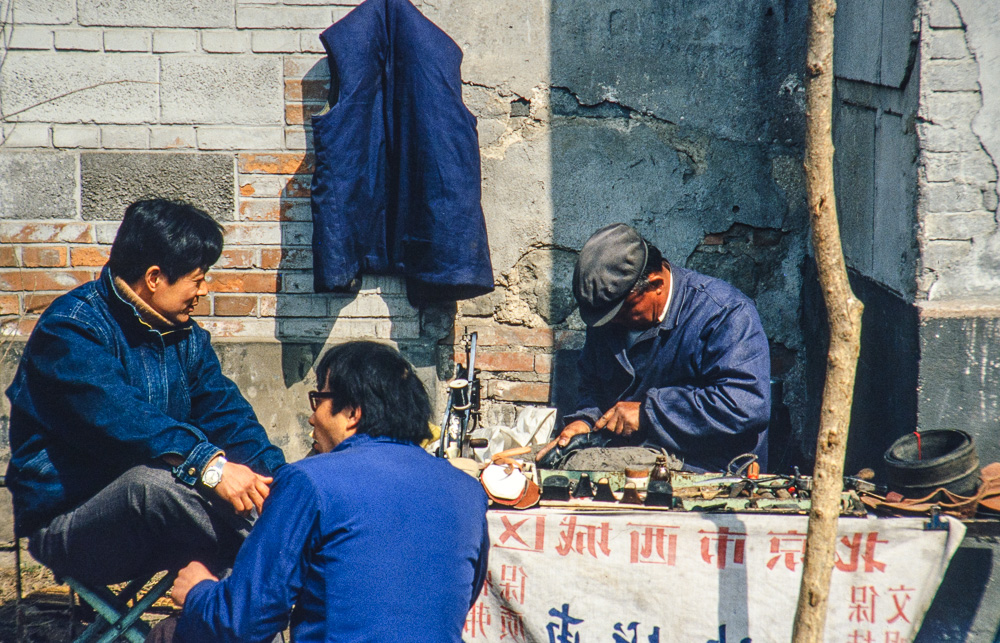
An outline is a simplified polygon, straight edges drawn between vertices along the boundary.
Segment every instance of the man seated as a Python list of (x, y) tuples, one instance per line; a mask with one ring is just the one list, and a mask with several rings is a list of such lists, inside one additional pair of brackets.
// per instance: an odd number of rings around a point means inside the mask
[(56, 299), (44, 312), (26, 344), (21, 361), (9, 390), (11, 459), (6, 480), (13, 495), (16, 533), (28, 537), (31, 554), (60, 574), (91, 584), (110, 584), (182, 565), (197, 555), (216, 567), (230, 564), (250, 524), (244, 516), (261, 507), (269, 492), (270, 476), (285, 462), (282, 452), (270, 443), (251, 406), (223, 373), (207, 332), (189, 318), (200, 298), (207, 294), (206, 272), (219, 258), (223, 244), (222, 227), (203, 211), (184, 203), (157, 199), (135, 202), (127, 208), (110, 253), (110, 260), (98, 278)]
[[(410, 364), (392, 347), (371, 342), (352, 342), (329, 349), (316, 368), (320, 390), (310, 393), (315, 456), (287, 465), (278, 473), (261, 517), (238, 555), (231, 576), (219, 582), (199, 561), (181, 570), (170, 595), (183, 608), (174, 641), (266, 641), (282, 630), (290, 616), (293, 641), (367, 641), (422, 642), (460, 641), (467, 612), (479, 594), (485, 578), (489, 543), (486, 522), (487, 497), (477, 480), (416, 446), (429, 437), (429, 398)], [(154, 630), (153, 640), (170, 640), (170, 634)]]
[[(657, 248), (626, 224), (616, 224), (597, 231), (582, 248), (573, 275), (573, 290), (588, 332), (579, 362), (580, 382), (577, 409), (565, 417), (562, 432), (539, 455), (540, 461), (553, 447), (565, 447), (575, 435), (601, 431), (596, 442), (607, 447), (636, 446), (664, 449), (681, 460), (688, 471), (724, 470), (731, 459), (746, 452), (756, 454), (761, 467), (766, 469), (767, 429), (770, 413), (769, 346), (753, 302), (736, 288), (720, 280), (667, 263)], [(589, 458), (573, 455), (572, 468), (597, 468), (583, 463)]]

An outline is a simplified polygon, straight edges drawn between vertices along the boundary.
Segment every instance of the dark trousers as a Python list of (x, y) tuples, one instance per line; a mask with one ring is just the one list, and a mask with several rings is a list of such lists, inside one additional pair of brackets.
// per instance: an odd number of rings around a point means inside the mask
[(123, 582), (164, 570), (176, 570), (193, 560), (198, 560), (217, 572), (230, 566), (251, 525), (249, 521), (237, 516), (231, 506), (215, 497), (212, 492), (190, 487), (176, 480), (167, 467), (141, 465), (132, 468), (83, 504), (59, 516), (30, 536), (29, 549), (34, 557), (51, 568), (57, 576), (69, 576), (88, 584), (109, 584)]

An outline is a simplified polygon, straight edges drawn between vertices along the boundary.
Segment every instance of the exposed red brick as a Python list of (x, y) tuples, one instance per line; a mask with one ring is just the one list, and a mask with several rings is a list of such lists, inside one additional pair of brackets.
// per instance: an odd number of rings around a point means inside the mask
[(109, 257), (110, 247), (73, 247), (70, 251), (70, 260), (72, 266), (91, 267), (102, 267), (106, 264)]
[(255, 314), (257, 305), (257, 298), (253, 296), (243, 295), (216, 295), (214, 298), (214, 314), (217, 316), (246, 316)]
[(297, 174), (301, 173), (312, 174), (314, 167), (314, 158), (313, 154), (297, 153), (240, 153), (238, 157), (239, 171), (243, 173), (274, 174)]
[(210, 301), (208, 297), (201, 297), (195, 307), (191, 315), (198, 316), (206, 316), (211, 314), (211, 306)]
[(39, 314), (45, 310), (60, 294), (34, 294), (32, 295), (25, 295), (25, 312), (31, 314)]
[(757, 246), (766, 247), (779, 245), (783, 237), (781, 230), (773, 229), (755, 229), (752, 234), (752, 243)]
[(19, 303), (17, 295), (0, 295), (0, 315), (14, 315), (19, 313)]
[(312, 268), (312, 253), (310, 249), (304, 248), (290, 248), (286, 249), (270, 248), (266, 248), (261, 250), (261, 263), (260, 268), (265, 269), (276, 269), (280, 267), (286, 269), (308, 269)]
[(279, 290), (280, 282), (279, 276), (275, 273), (243, 272), (230, 272), (219, 271), (211, 273), (210, 291), (221, 293), (244, 293), (253, 292), (274, 293)]
[(0, 291), (66, 291), (93, 279), (94, 273), (89, 271), (77, 270), (28, 270), (0, 270)]
[(249, 268), (253, 266), (255, 251), (250, 249), (225, 249), (216, 265), (219, 268)]
[(252, 184), (247, 183), (240, 186), (240, 192), (241, 196), (248, 197), (254, 195), (256, 191)]
[[(523, 372), (532, 371), (534, 367), (534, 360), (533, 355), (526, 353), (508, 352), (496, 353), (478, 352), (476, 360), (476, 368), (484, 371), (497, 372)], [(455, 362), (465, 363), (464, 351), (455, 351)]]
[(704, 238), (702, 243), (705, 245), (723, 245), (724, 241), (724, 234), (706, 234)]
[(283, 190), (282, 194), (286, 197), (291, 197), (308, 198), (311, 194), (311, 186), (312, 174), (301, 174), (290, 177)]
[(552, 370), (552, 354), (539, 354), (534, 356), (534, 372), (541, 374), (551, 374)]
[(478, 331), (478, 344), (484, 346), (514, 346), (551, 347), (553, 343), (553, 330), (507, 326), (485, 326), (483, 327), (470, 327), (469, 331)]
[(67, 248), (62, 246), (27, 246), (22, 249), (22, 262), (25, 267), (64, 267), (67, 265), (68, 253)]
[(0, 225), (0, 243), (50, 243), (57, 242), (80, 243), (93, 243), (93, 234), (89, 224), (77, 223), (27, 223), (19, 224), (11, 222)]
[(547, 383), (523, 382), (491, 381), (488, 387), (489, 397), (496, 400), (518, 402), (548, 403), (551, 386)]
[(291, 103), (285, 105), (285, 122), (289, 125), (301, 125), (311, 121), (311, 117), (322, 110), (323, 103), (314, 103)]
[[(31, 317), (18, 319), (16, 323), (16, 334), (20, 336), (26, 336), (30, 335), (36, 325), (38, 320), (37, 316), (33, 316)], [(0, 323), (0, 327), (5, 330), (9, 328), (8, 324)], [(12, 321), (9, 325), (15, 325)]]
[(240, 207), (241, 218), (246, 221), (306, 221), (311, 220), (311, 210), (309, 202), (304, 200), (252, 199), (248, 199), (241, 202)]
[(309, 100), (325, 102), (329, 93), (329, 81), (326, 79), (304, 79), (300, 80), (294, 79), (286, 79), (285, 84), (284, 97), (286, 101), (298, 101)]
[(17, 259), (15, 248), (11, 246), (0, 246), (0, 267), (16, 267), (19, 265)]

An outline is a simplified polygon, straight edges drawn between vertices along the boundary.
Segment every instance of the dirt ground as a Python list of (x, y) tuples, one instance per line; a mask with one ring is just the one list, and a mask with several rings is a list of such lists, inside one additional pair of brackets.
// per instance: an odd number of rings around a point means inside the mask
[[(21, 636), (17, 637), (16, 583), (14, 568), (0, 569), (0, 643), (61, 643), (71, 641), (80, 634), (93, 618), (92, 612), (76, 598), (72, 612), (69, 606), (68, 587), (57, 585), (50, 571), (34, 562), (24, 561), (22, 568), (22, 583)], [(143, 617), (150, 624), (162, 618), (173, 610), (166, 603), (159, 603), (153, 613)]]

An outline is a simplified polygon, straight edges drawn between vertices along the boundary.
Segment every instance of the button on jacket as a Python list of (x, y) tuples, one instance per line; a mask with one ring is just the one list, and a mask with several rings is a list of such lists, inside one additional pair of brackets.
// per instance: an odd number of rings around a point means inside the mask
[(29, 339), (7, 395), (11, 403), (10, 426), (11, 459), (6, 481), (13, 494), (16, 532), (24, 537), (56, 516), (85, 501), (131, 467), (173, 453), (185, 461), (173, 473), (184, 484), (195, 485), (210, 459), (224, 448), (227, 458), (268, 476), (285, 462), (281, 451), (269, 442), (251, 407), (231, 380), (223, 375), (208, 332), (191, 321), (167, 331), (155, 330), (143, 321), (135, 307), (119, 294), (107, 267), (98, 278), (56, 299), (40, 318)]
[(642, 333), (630, 348), (628, 329), (613, 323), (588, 329), (579, 364), (581, 381), (577, 409), (565, 418), (566, 423), (580, 419), (592, 426), (617, 401), (641, 401), (640, 429), (630, 437), (617, 439), (609, 446), (638, 445), (664, 447), (685, 461), (686, 470), (723, 470), (732, 458), (748, 451), (757, 454), (762, 466), (766, 469), (767, 433), (770, 411), (770, 367), (768, 342), (753, 302), (736, 288), (723, 281), (687, 269), (670, 266), (673, 292), (666, 318), (656, 326)]
[(480, 162), (476, 120), (462, 102), (461, 49), (407, 0), (367, 0), (321, 34), (327, 52), (334, 92), (329, 111), (312, 117), (316, 162), (312, 183), (313, 253), (316, 291), (353, 290), (360, 272), (404, 275), (411, 302), (466, 299), (492, 291), (494, 286), (485, 221), (481, 205)]
[(466, 615), (479, 594), (485, 580), (489, 542), (486, 521), (487, 498), (479, 482), (444, 460), (432, 457), (417, 446), (389, 438), (355, 434), (330, 451), (283, 467), (276, 477), (260, 518), (236, 558), (232, 575), (220, 582), (202, 581), (189, 591), (176, 633), (178, 641), (204, 642), (268, 641), (286, 626), (290, 614), (293, 640), (301, 643), (374, 642), (415, 643), (461, 641)]

